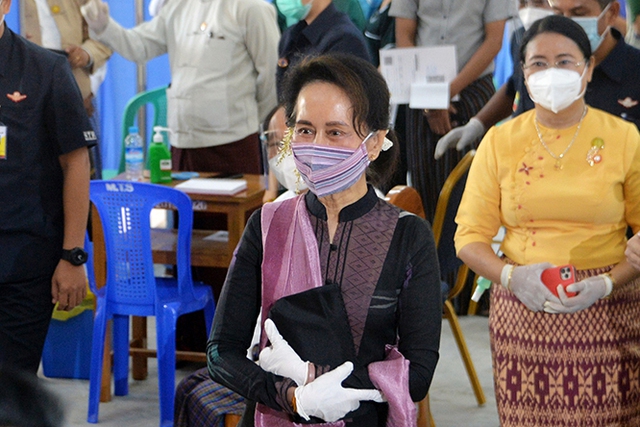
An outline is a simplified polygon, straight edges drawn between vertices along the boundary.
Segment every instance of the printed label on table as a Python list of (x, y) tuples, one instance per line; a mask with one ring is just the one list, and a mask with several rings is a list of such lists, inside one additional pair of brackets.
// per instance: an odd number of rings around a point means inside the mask
[(206, 211), (207, 209), (207, 202), (203, 201), (193, 201), (192, 204), (193, 210), (196, 211)]

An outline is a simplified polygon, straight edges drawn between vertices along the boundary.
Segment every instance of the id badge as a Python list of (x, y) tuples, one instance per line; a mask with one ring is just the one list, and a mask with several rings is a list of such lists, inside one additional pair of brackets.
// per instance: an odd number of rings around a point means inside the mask
[(7, 151), (7, 127), (3, 125), (0, 125), (0, 160), (4, 160), (6, 159)]

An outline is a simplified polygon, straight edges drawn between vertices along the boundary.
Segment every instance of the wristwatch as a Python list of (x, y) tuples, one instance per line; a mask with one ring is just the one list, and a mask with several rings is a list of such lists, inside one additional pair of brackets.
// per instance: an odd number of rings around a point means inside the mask
[(86, 251), (79, 247), (74, 248), (69, 250), (63, 249), (62, 252), (61, 259), (67, 261), (75, 266), (79, 266), (87, 262), (88, 255)]

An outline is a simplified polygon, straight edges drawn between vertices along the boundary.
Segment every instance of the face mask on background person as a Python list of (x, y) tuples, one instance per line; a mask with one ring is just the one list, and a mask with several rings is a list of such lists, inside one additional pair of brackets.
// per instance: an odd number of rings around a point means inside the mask
[(274, 172), (277, 181), (287, 189), (298, 193), (307, 189), (307, 185), (302, 181), (300, 180), (296, 171), (296, 167), (294, 159), (292, 154), (290, 153), (283, 155), (277, 154), (269, 160), (269, 169)]
[(597, 17), (572, 17), (571, 19), (580, 25), (585, 31), (589, 39), (591, 47), (592, 53), (594, 53), (600, 45), (609, 30), (608, 26), (601, 35), (598, 32), (598, 25), (599, 21), (604, 15), (610, 7), (611, 3), (609, 3)]
[(551, 67), (544, 70), (531, 74), (527, 79), (527, 86), (530, 97), (534, 102), (539, 104), (543, 107), (556, 113), (565, 109), (575, 101), (584, 95), (584, 91), (581, 91), (582, 85), (582, 80), (588, 67), (585, 68), (582, 74), (572, 70), (562, 69)]
[(525, 30), (528, 30), (535, 21), (546, 17), (553, 14), (552, 10), (542, 8), (532, 7), (526, 6), (528, 7), (523, 8), (518, 11), (519, 16)]
[(302, 0), (275, 0), (279, 11), (286, 17), (287, 25), (288, 26), (294, 25), (301, 20), (306, 18), (311, 10), (312, 0), (307, 4), (302, 4)]
[(296, 168), (310, 190), (319, 197), (325, 197), (346, 190), (359, 180), (369, 164), (366, 142), (375, 132), (371, 132), (362, 142), (356, 150), (345, 148), (315, 144), (291, 143)]

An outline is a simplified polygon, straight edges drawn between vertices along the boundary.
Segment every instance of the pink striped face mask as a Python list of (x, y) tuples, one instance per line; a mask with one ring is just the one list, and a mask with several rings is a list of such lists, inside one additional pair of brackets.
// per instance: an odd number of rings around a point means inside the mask
[(358, 181), (370, 163), (366, 146), (366, 141), (376, 132), (370, 132), (355, 151), (345, 148), (315, 144), (291, 143), (295, 165), (303, 180), (312, 192), (318, 197), (325, 197), (346, 190)]

